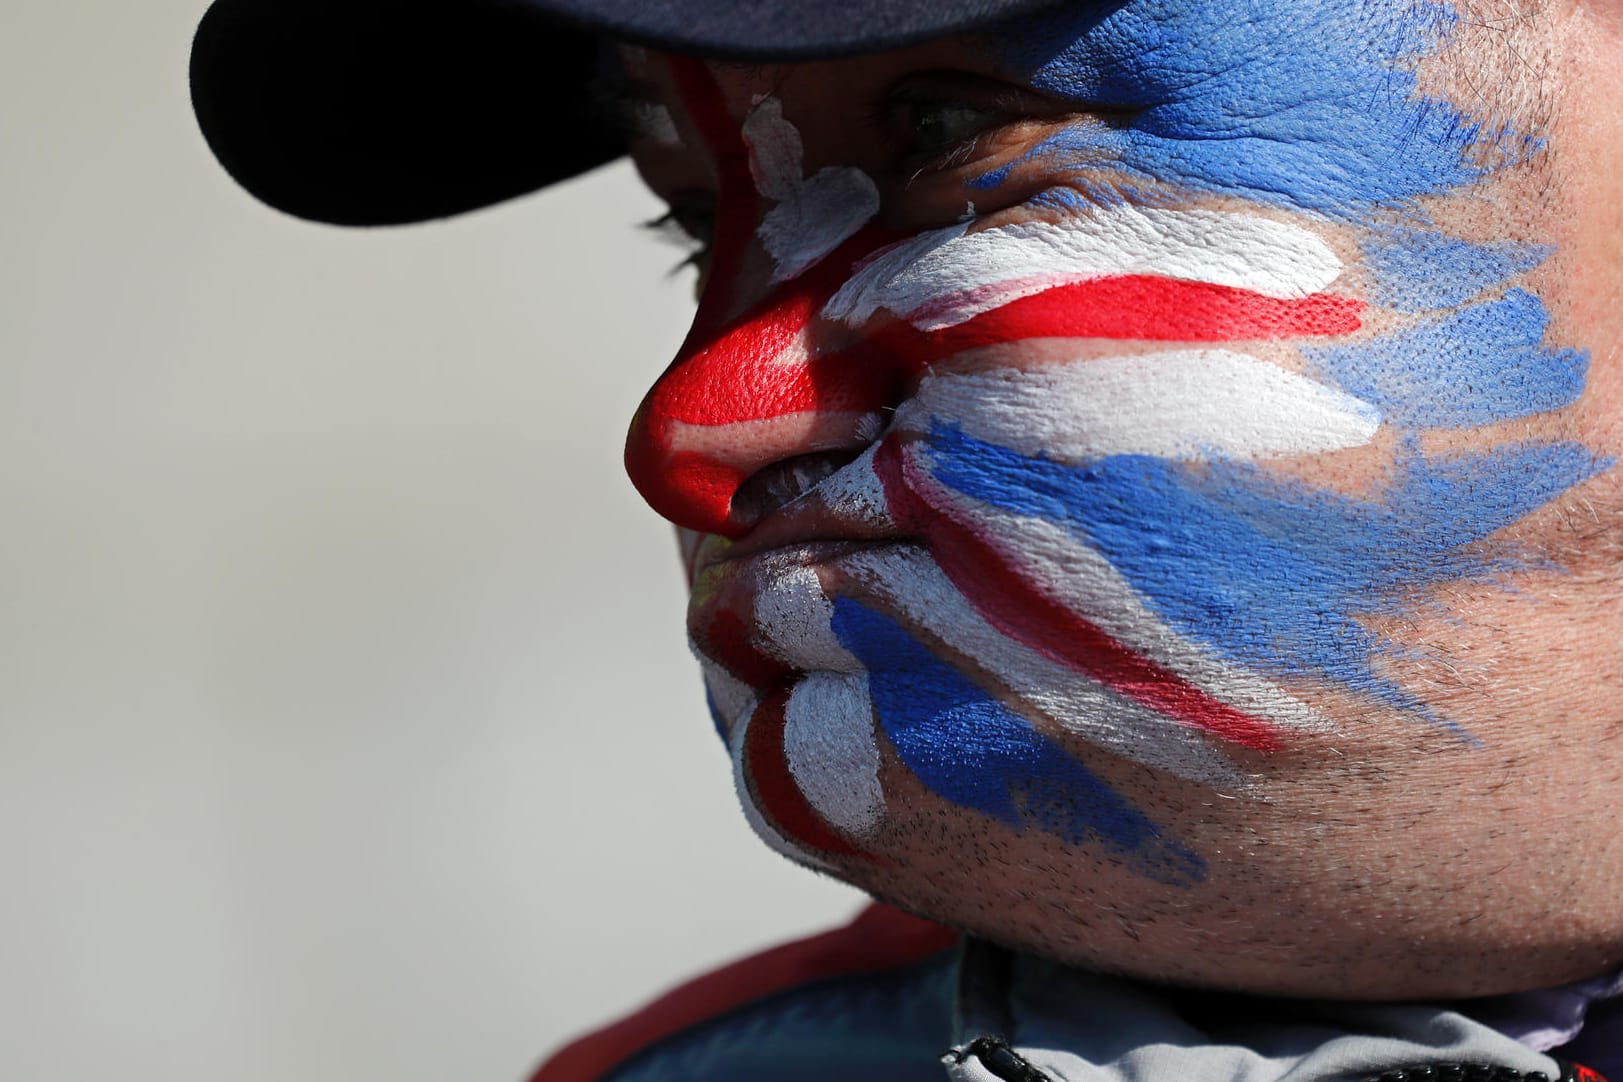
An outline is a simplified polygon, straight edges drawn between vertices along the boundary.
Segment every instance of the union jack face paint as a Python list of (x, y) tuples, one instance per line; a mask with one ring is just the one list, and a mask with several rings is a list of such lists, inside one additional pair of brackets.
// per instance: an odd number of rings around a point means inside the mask
[[(1613, 464), (1574, 442), (1523, 435), (1452, 446), (1445, 437), (1570, 408), (1584, 392), (1587, 354), (1548, 343), (1549, 315), (1523, 281), (1550, 253), (1520, 242), (1468, 243), (1431, 225), (1420, 205), (1539, 153), (1537, 141), (1483, 124), (1417, 86), (1413, 63), (1442, 47), (1453, 21), (1449, 8), (1362, 0), (1262, 3), (1255, 19), (1223, 22), (1216, 6), (1145, 0), (1036, 21), (1003, 42), (1032, 85), (1132, 112), (1124, 124), (1069, 126), (973, 182), (989, 194), (1033, 171), (1054, 180), (1012, 208), (911, 234), (881, 226), (879, 186), (850, 166), (805, 170), (799, 135), (772, 96), (734, 117), (701, 63), (672, 62), (683, 106), (717, 167), (721, 212), (707, 287), (692, 334), (638, 413), (627, 446), (628, 471), (652, 505), (686, 531), (694, 593), (690, 630), (751, 822), (774, 846), (809, 865), (871, 859), (887, 818), (887, 770), (904, 770), (934, 796), (1020, 831), (1039, 831), (1098, 853), (1157, 883), (1188, 887), (1207, 876), (1207, 860), (1101, 776), (1107, 757), (1241, 799), (1261, 796), (1269, 757), (1339, 730), (1323, 696), (1358, 701), (1466, 751), (1478, 738), (1403, 679), (1403, 648), (1376, 629), (1427, 606), (1441, 587), (1498, 583), (1535, 561), (1493, 536)], [(1384, 463), (1358, 490), (1312, 480), (1333, 456)], [(750, 251), (768, 257), (767, 282), (745, 281)], [(1374, 96), (1354, 110), (1348, 86)]]

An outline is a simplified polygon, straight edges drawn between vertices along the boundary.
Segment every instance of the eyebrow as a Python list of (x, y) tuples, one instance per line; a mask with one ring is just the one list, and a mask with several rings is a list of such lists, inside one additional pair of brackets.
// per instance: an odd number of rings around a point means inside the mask
[[(596, 74), (586, 83), (594, 119), (629, 138), (641, 131), (643, 113), (650, 108), (669, 108), (670, 104), (653, 83), (627, 75), (620, 57), (609, 49), (599, 60)], [(746, 73), (760, 71), (764, 66), (760, 61), (732, 60), (710, 58), (705, 62), (712, 67), (734, 72)]]

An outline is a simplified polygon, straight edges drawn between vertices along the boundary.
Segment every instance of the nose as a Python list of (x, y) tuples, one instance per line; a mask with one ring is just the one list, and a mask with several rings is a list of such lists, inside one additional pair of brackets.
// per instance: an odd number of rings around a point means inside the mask
[(890, 239), (873, 227), (862, 230), (801, 276), (773, 289), (739, 315), (716, 326), (713, 290), (732, 291), (736, 284), (718, 276), (728, 253), (718, 238), (711, 275), (695, 326), (674, 362), (645, 397), (632, 422), (626, 446), (626, 468), (634, 485), (655, 510), (677, 525), (704, 532), (739, 537), (753, 525), (754, 512), (738, 506), (735, 498), (745, 480), (778, 463), (817, 452), (855, 452), (871, 439), (875, 415), (899, 402), (907, 391), (912, 367), (871, 341), (837, 341), (817, 319), (822, 308), (862, 258)]
[(766, 210), (763, 189), (776, 201), (798, 181), (798, 144), (789, 176), (773, 183), (771, 166), (756, 159), (714, 76), (700, 61), (677, 58), (670, 63), (677, 90), (716, 167), (718, 215), (704, 291), (692, 329), (674, 361), (642, 401), (628, 434), (625, 458), (629, 478), (654, 509), (680, 527), (737, 537), (749, 531), (757, 511), (741, 509), (736, 498), (742, 483), (766, 468), (808, 454), (859, 449), (866, 419), (900, 400), (906, 374), (876, 351), (860, 344), (828, 342), (829, 323), (819, 324), (819, 312), (861, 259), (891, 239), (875, 226), (863, 226), (827, 254), (779, 284), (757, 236)]

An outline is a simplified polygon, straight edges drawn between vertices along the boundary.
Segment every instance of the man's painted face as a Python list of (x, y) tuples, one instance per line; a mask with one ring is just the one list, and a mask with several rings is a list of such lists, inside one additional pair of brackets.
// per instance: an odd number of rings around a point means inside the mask
[[(1392, 0), (1128, 0), (1077, 4), (993, 36), (856, 61), (760, 69), (628, 55), (629, 72), (657, 98), (637, 145), (641, 169), (685, 220), (712, 219), (697, 324), (634, 421), (626, 455), (634, 482), (684, 533), (693, 591), (689, 628), (747, 811), (761, 836), (792, 857), (1005, 939), (1030, 940), (1020, 920), (955, 909), (945, 876), (1013, 866), (1010, 892), (1040, 909), (1073, 907), (1079, 938), (1103, 907), (1132, 940), (1179, 908), (1219, 912), (1263, 893), (1299, 915), (1334, 881), (1395, 905), (1369, 883), (1424, 881), (1394, 856), (1416, 845), (1476, 854), (1468, 837), (1430, 818), (1434, 803), (1480, 816), (1503, 810), (1484, 786), (1529, 784), (1540, 727), (1564, 725), (1582, 749), (1613, 720), (1621, 609), (1570, 540), (1572, 514), (1608, 485), (1618, 441), (1578, 318), (1562, 291), (1565, 206), (1551, 166), (1551, 132), (1468, 92), (1486, 33), (1453, 6)], [(1199, 949), (1199, 920), (1162, 934)], [(1123, 965), (1095, 944), (1077, 956)], [(1470, 780), (1425, 798), (1447, 776)]]

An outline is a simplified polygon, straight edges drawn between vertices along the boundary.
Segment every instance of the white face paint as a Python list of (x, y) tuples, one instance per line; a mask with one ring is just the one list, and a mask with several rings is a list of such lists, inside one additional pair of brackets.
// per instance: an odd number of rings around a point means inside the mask
[(638, 102), (633, 106), (631, 119), (636, 136), (648, 140), (662, 149), (672, 150), (681, 148), (683, 143), (670, 110), (661, 103)]
[(1341, 262), (1323, 238), (1301, 227), (1256, 216), (1201, 210), (1142, 209), (1124, 206), (1074, 214), (1056, 222), (1032, 221), (969, 232), (970, 222), (929, 232), (886, 249), (855, 274), (824, 307), (824, 317), (858, 325), (882, 309), (899, 314), (926, 331), (956, 325), (1022, 297), (1034, 295), (1065, 284), (1118, 275), (1153, 275), (1249, 290), (1270, 297), (1299, 300), (1327, 287), (1342, 272)]
[[(987, 534), (1001, 539), (994, 548), (1024, 578), (1057, 603), (1083, 608), (1092, 622), (1117, 642), (1241, 711), (1266, 718), (1279, 728), (1304, 732), (1327, 732), (1327, 722), (1317, 713), (1267, 681), (1221, 660), (1212, 650), (1177, 633), (1155, 614), (1108, 561), (1057, 524), (1038, 517), (1015, 515), (932, 486), (931, 498), (948, 518), (979, 525)], [(993, 669), (1023, 657), (1027, 648), (999, 633), (997, 639), (962, 650)], [(919, 620), (924, 620), (925, 599), (936, 600), (936, 591), (925, 576), (890, 567), (887, 590), (898, 595), (910, 590), (918, 591)], [(950, 626), (956, 621), (966, 627), (961, 612), (951, 621), (940, 618), (927, 624), (947, 641), (958, 633)], [(1032, 688), (1041, 688), (1042, 680), (1030, 680)]]
[(897, 428), (927, 433), (932, 417), (958, 418), (964, 433), (1030, 455), (1044, 454), (1062, 461), (1079, 462), (1111, 455), (1150, 455), (1191, 461), (1215, 456), (1252, 459), (1340, 450), (1367, 444), (1381, 425), (1377, 410), (1349, 394), (1245, 354), (1223, 349), (1158, 352), (1049, 365), (1033, 370), (1001, 369), (989, 372), (927, 377), (897, 415)]
[(755, 644), (767, 654), (811, 675), (796, 684), (785, 708), (784, 751), (789, 771), (809, 805), (830, 825), (852, 837), (864, 837), (882, 821), (885, 804), (879, 778), (880, 760), (865, 670), (840, 644), (831, 628), (832, 606), (813, 567), (786, 565), (784, 560), (769, 560), (760, 569), (754, 616)]
[(862, 170), (846, 167), (827, 167), (808, 178), (803, 173), (803, 146), (797, 129), (784, 118), (780, 101), (767, 95), (758, 101), (743, 123), (743, 136), (750, 150), (751, 172), (760, 194), (776, 203), (758, 226), (757, 239), (777, 263), (771, 280), (775, 283), (794, 278), (838, 247), (878, 213), (880, 200), (876, 184)]
[(752, 713), (759, 701), (758, 693), (747, 684), (733, 676), (723, 667), (707, 657), (696, 645), (690, 642), (690, 650), (700, 664), (711, 706), (717, 716), (721, 728), (729, 734), (739, 729), (742, 721)]
[(867, 412), (803, 411), (758, 420), (735, 422), (723, 430), (710, 426), (674, 422), (671, 426), (671, 445), (685, 452), (704, 455), (712, 461), (734, 465), (745, 465), (759, 460), (761, 446), (771, 446), (776, 440), (793, 439), (808, 452), (846, 448), (867, 427), (874, 423), (874, 415)]
[(783, 748), (792, 777), (811, 807), (833, 828), (856, 840), (868, 837), (884, 820), (885, 800), (879, 774), (881, 765), (866, 673), (845, 674), (813, 672), (797, 684), (787, 705)]
[(1023, 707), (1048, 724), (1080, 736), (1131, 761), (1230, 792), (1245, 792), (1250, 786), (1242, 772), (1201, 734), (1013, 641), (994, 629), (969, 603), (926, 554), (917, 550), (862, 552), (842, 562), (842, 571), (849, 575), (864, 597), (878, 602), (936, 638), (971, 666), (1014, 695)]
[(758, 567), (754, 614), (754, 644), (767, 654), (796, 668), (848, 674), (863, 673), (863, 667), (839, 642), (831, 629), (833, 609), (815, 569), (793, 563), (788, 557), (768, 558)]
[(816, 500), (837, 513), (846, 521), (875, 532), (888, 531), (895, 527), (881, 483), (873, 467), (878, 445), (875, 441), (854, 461), (821, 483), (808, 494), (808, 498)]

